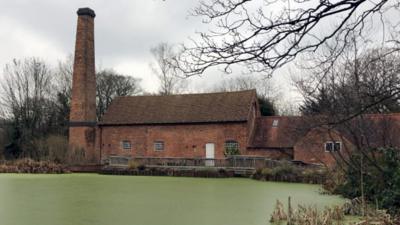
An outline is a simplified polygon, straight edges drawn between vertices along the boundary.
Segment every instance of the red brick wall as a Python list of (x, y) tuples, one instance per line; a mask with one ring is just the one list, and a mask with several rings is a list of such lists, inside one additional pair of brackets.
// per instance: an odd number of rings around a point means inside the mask
[[(69, 151), (69, 157), (70, 163), (74, 164), (97, 163), (99, 162), (99, 152), (95, 151), (96, 132), (96, 128), (92, 127), (69, 127), (69, 143), (70, 147)], [(82, 154), (83, 158), (80, 157)]]
[[(131, 126), (105, 126), (101, 127), (101, 149), (102, 159), (106, 158), (110, 155), (133, 156), (162, 157), (205, 157), (205, 147), (206, 143), (215, 143), (215, 158), (224, 158), (224, 142), (227, 140), (236, 140), (239, 144), (240, 150), (243, 155), (247, 154), (246, 148), (247, 146), (247, 123), (227, 123), (225, 124), (213, 124), (181, 125), (153, 125)], [(154, 141), (164, 141), (164, 151), (154, 151)], [(122, 149), (121, 142), (128, 139), (132, 145), (131, 151)]]
[[(336, 132), (326, 130), (316, 129), (311, 131), (303, 138), (295, 144), (294, 149), (294, 160), (299, 160), (308, 163), (314, 163), (323, 164), (328, 166), (332, 166), (336, 164), (336, 160), (340, 160), (342, 157), (346, 157), (348, 152), (353, 148), (353, 145), (346, 139), (340, 135)], [(337, 141), (342, 143), (341, 150), (340, 152), (329, 152), (325, 151), (325, 143), (329, 141)]]
[(293, 149), (290, 148), (286, 149), (272, 149), (274, 148), (266, 149), (260, 149), (252, 148), (247, 150), (247, 155), (256, 156), (261, 156), (276, 160), (284, 160), (282, 159), (289, 160), (293, 160)]

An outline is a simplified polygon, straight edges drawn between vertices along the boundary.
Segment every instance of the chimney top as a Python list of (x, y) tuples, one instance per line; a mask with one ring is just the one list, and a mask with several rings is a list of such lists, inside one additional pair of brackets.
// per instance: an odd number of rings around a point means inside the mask
[(77, 13), (79, 16), (83, 15), (87, 15), (92, 17), (94, 18), (96, 16), (94, 10), (91, 9), (87, 7), (85, 8), (79, 8), (77, 12)]

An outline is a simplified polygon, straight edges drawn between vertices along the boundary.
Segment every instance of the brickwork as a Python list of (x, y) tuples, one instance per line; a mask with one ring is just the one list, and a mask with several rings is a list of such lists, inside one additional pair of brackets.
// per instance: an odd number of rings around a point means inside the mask
[[(256, 90), (200, 94), (165, 96), (120, 97), (115, 99), (100, 124), (96, 125), (96, 87), (94, 41), (94, 11), (88, 8), (82, 8), (78, 10), (78, 15), (73, 76), (69, 137), (70, 155), (77, 159), (80, 151), (83, 158), (82, 164), (97, 163), (111, 155), (151, 157), (206, 157), (206, 143), (214, 143), (215, 159), (224, 158), (225, 142), (234, 140), (238, 142), (241, 155), (262, 156), (274, 159), (293, 159), (309, 163), (322, 163), (329, 166), (334, 165), (340, 154), (351, 150), (353, 144), (338, 133), (317, 129), (307, 133), (299, 133), (296, 128), (301, 126), (301, 117), (260, 117), (259, 107), (256, 98)], [(390, 136), (395, 146), (399, 146), (398, 130), (400, 126), (400, 114), (394, 114), (383, 125), (394, 124), (394, 128), (387, 134), (373, 135), (386, 137)], [(342, 142), (341, 151), (334, 153), (325, 151), (325, 143), (332, 140)], [(164, 150), (156, 151), (153, 144), (158, 141), (164, 143)], [(373, 116), (369, 115), (371, 121), (381, 120), (381, 115)], [(129, 147), (124, 150), (122, 142), (127, 141)], [(160, 107), (163, 112), (159, 113)]]
[(247, 150), (247, 155), (256, 156), (261, 156), (276, 160), (281, 160), (283, 159), (288, 160), (292, 160), (293, 158), (293, 150), (292, 148), (282, 149), (275, 148), (267, 149), (263, 149), (251, 148)]
[[(243, 155), (247, 154), (246, 148), (247, 146), (247, 123), (230, 123), (222, 124), (206, 124), (192, 125), (188, 124), (178, 125), (151, 125), (129, 126), (107, 126), (101, 127), (101, 146), (102, 158), (104, 159), (111, 155), (129, 156), (164, 157), (205, 157), (205, 145), (208, 143), (215, 143), (215, 158), (224, 158), (224, 144), (226, 140), (234, 140), (238, 142), (240, 150)], [(164, 141), (164, 151), (154, 151), (154, 141)], [(121, 142), (125, 140), (130, 141), (131, 145), (131, 150), (124, 150)]]
[[(347, 153), (350, 152), (353, 147), (352, 143), (338, 133), (333, 131), (329, 131), (321, 129), (316, 129), (311, 131), (306, 135), (300, 141), (295, 144), (294, 149), (294, 160), (302, 161), (306, 163), (312, 163), (323, 164), (328, 166), (332, 166), (336, 164), (336, 160), (340, 160), (342, 157), (346, 157)], [(325, 151), (325, 143), (330, 141), (341, 142), (341, 150), (338, 152), (331, 152)]]
[(99, 160), (99, 153), (96, 149), (95, 145), (96, 135), (96, 127), (70, 127), (69, 132), (70, 156), (68, 157), (72, 160), (71, 164), (92, 163), (97, 163)]
[(82, 151), (85, 159), (82, 163), (89, 162), (94, 162), (98, 161), (98, 157), (95, 153), (95, 138), (96, 134), (94, 125), (96, 120), (96, 89), (95, 66), (94, 41), (94, 12), (90, 9), (84, 8), (78, 10), (77, 30), (76, 36), (75, 53), (73, 71), (73, 76), (72, 93), (70, 119), (69, 139), (70, 153), (71, 158), (76, 159), (77, 152)]
[(94, 44), (94, 18), (88, 15), (80, 15), (78, 17), (76, 39), (73, 73), (73, 82), (71, 106), (70, 121), (96, 121), (96, 88), (95, 67)]

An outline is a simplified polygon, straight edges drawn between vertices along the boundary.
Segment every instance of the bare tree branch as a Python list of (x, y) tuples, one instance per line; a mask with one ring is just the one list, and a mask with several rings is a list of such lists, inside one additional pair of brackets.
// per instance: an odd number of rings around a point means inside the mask
[[(317, 51), (321, 45), (332, 39), (341, 40), (335, 48), (340, 49), (349, 42), (349, 33), (357, 29), (363, 30), (365, 21), (373, 15), (379, 13), (384, 13), (389, 7), (395, 7), (397, 1), (380, 0), (376, 1), (358, 0), (345, 0), (335, 1), (327, 0), (321, 1), (301, 0), (286, 0), (290, 7), (284, 7), (279, 1), (261, 0), (210, 0), (202, 1), (197, 8), (193, 10), (192, 15), (204, 18), (204, 22), (210, 24), (211, 28), (209, 32), (199, 32), (199, 39), (193, 40), (192, 45), (185, 45), (181, 56), (175, 62), (182, 71), (189, 76), (202, 73), (210, 67), (221, 66), (229, 73), (233, 64), (243, 64), (252, 72), (260, 72), (268, 74), (288, 63), (295, 59), (298, 55)], [(331, 27), (326, 24), (334, 23)]]

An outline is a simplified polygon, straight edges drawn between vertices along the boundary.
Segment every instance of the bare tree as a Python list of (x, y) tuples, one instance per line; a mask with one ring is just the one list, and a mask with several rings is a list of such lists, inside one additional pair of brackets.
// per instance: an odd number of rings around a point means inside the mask
[(103, 70), (98, 72), (96, 76), (97, 82), (96, 90), (97, 102), (97, 115), (98, 119), (100, 119), (114, 98), (118, 96), (123, 96), (136, 95), (141, 93), (142, 89), (140, 86), (140, 79), (129, 76), (126, 76), (119, 74), (112, 70)]
[(72, 86), (73, 64), (73, 56), (69, 55), (64, 61), (59, 61), (56, 69), (54, 73), (56, 78), (57, 82), (54, 82), (54, 86), (55, 94), (56, 99), (54, 99), (57, 112), (57, 124), (59, 125), (59, 129), (58, 133), (61, 135), (67, 135), (68, 131), (68, 127), (70, 111), (70, 106), (72, 90)]
[[(309, 66), (309, 76), (302, 75), (295, 83), (305, 99), (300, 111), (305, 115), (310, 115), (305, 125), (311, 128), (321, 126), (329, 129), (338, 131), (355, 146), (350, 152), (339, 153), (336, 158), (340, 164), (345, 164), (344, 168), (350, 168), (358, 171), (362, 167), (348, 155), (359, 154), (365, 162), (373, 166), (379, 171), (383, 171), (377, 160), (377, 148), (384, 147), (399, 146), (400, 142), (396, 136), (399, 131), (396, 123), (391, 116), (382, 113), (400, 112), (400, 53), (390, 48), (374, 48), (370, 49), (361, 43), (353, 35), (353, 39), (334, 63), (328, 63), (323, 55), (316, 55), (311, 66)], [(331, 50), (329, 46), (325, 50), (327, 51), (326, 58)]]
[(400, 54), (396, 51), (392, 53), (391, 49), (384, 48), (382, 49), (370, 49), (347, 58), (333, 66), (329, 65), (329, 69), (321, 68), (312, 71), (312, 73), (309, 77), (303, 76), (295, 82), (298, 88), (305, 98), (305, 103), (300, 110), (306, 114), (323, 114), (328, 115), (332, 122), (337, 123), (345, 119), (350, 119), (362, 113), (377, 113), (400, 112)]
[(3, 151), (7, 143), (6, 132), (1, 123), (2, 123), (0, 119), (0, 159), (3, 159)]
[(187, 86), (187, 80), (184, 79), (185, 75), (181, 73), (171, 61), (178, 56), (174, 50), (173, 46), (167, 43), (160, 43), (155, 47), (151, 48), (151, 52), (154, 58), (154, 63), (150, 63), (150, 67), (153, 72), (158, 78), (160, 82), (159, 94), (164, 95), (168, 95), (183, 92)]
[(72, 84), (73, 66), (73, 55), (69, 55), (64, 61), (59, 61), (55, 73), (57, 77), (57, 82), (54, 84), (56, 89), (58, 93), (60, 93), (70, 99), (71, 97)]
[(209, 32), (201, 32), (198, 39), (193, 40), (193, 45), (186, 45), (182, 56), (178, 62), (180, 68), (189, 75), (201, 74), (207, 69), (214, 66), (223, 66), (226, 72), (230, 72), (233, 64), (244, 64), (252, 72), (270, 73), (295, 59), (298, 55), (317, 51), (321, 45), (330, 40), (337, 39), (335, 49), (339, 52), (349, 42), (349, 33), (358, 28), (365, 29), (366, 21), (376, 15), (383, 17), (389, 10), (396, 10), (399, 2), (383, 0), (373, 1), (360, 0), (322, 1), (302, 1), (292, 0), (278, 1), (256, 0), (206, 0), (200, 2), (199, 6), (193, 10), (192, 14), (203, 18), (204, 22), (210, 25)]
[(52, 74), (48, 66), (42, 61), (36, 58), (28, 58), (24, 60), (14, 60), (9, 64), (7, 64), (4, 70), (4, 82), (1, 83), (1, 89), (2, 91), (1, 100), (13, 122), (13, 128), (16, 135), (15, 140), (19, 146), (24, 145), (23, 150), (23, 155), (35, 158), (38, 152), (32, 145), (32, 140), (36, 137), (44, 135), (51, 129), (55, 114), (54, 110), (54, 104), (52, 101)]
[[(0, 83), (0, 101), (3, 117), (10, 121), (6, 130), (8, 139), (10, 139), (10, 143), (7, 143), (7, 149), (6, 154), (7, 158), (20, 157), (30, 157), (36, 159), (54, 159), (52, 155), (57, 148), (58, 143), (64, 143), (67, 135), (69, 118), (71, 94), (72, 68), (72, 59), (71, 57), (65, 61), (60, 61), (58, 67), (53, 70), (43, 61), (36, 58), (29, 58), (21, 60), (14, 60), (4, 68), (4, 82)], [(138, 79), (131, 77), (121, 75), (111, 70), (103, 70), (98, 74), (97, 87), (98, 112), (99, 117), (103, 114), (107, 107), (115, 96), (133, 95), (141, 92)], [(59, 161), (64, 157), (60, 154), (56, 157)]]
[[(140, 86), (140, 79), (119, 74), (111, 69), (102, 69), (96, 75), (97, 78), (96, 83), (97, 108), (96, 110), (98, 119), (100, 119), (112, 101), (117, 96), (136, 95), (142, 93), (142, 89)], [(57, 99), (56, 99), (58, 110), (58, 118), (65, 132), (67, 132), (68, 128), (70, 106), (72, 85), (73, 65), (73, 58), (71, 54), (65, 61), (60, 61), (56, 70), (55, 73), (57, 77), (57, 81), (54, 85), (57, 92)]]

